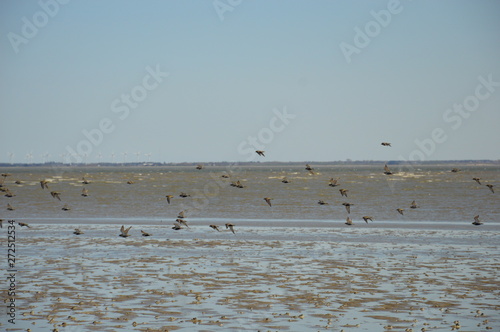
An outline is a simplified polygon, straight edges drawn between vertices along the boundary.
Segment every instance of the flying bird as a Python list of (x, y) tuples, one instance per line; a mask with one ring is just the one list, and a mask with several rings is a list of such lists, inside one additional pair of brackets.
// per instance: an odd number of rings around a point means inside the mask
[(334, 187), (339, 185), (338, 182), (339, 178), (335, 179), (334, 178), (330, 178), (329, 182), (329, 186)]
[(451, 171), (451, 172), (456, 173), (460, 172), (461, 170), (457, 168), (453, 168)]
[(41, 180), (40, 183), (42, 189), (49, 189), (48, 185), (48, 181), (46, 180)]
[(61, 201), (61, 198), (60, 197), (61, 193), (59, 192), (54, 191), (50, 192), (50, 193), (53, 198), (56, 198)]
[(477, 177), (474, 177), (473, 180), (476, 181), (480, 186), (481, 184), (480, 179), (481, 181), (481, 179)]
[(148, 237), (146, 236), (151, 236), (151, 234), (143, 231), (142, 229), (141, 232), (142, 236)]
[(78, 235), (84, 234), (84, 232), (77, 228), (75, 228), (73, 234)]
[(184, 192), (181, 192), (179, 195), (179, 197), (185, 198), (188, 197), (192, 196)]
[(404, 209), (399, 208), (395, 209), (399, 212), (397, 213), (401, 213), (399, 214), (404, 215)]
[(191, 228), (188, 225), (186, 220), (179, 218), (177, 218), (176, 221), (178, 224), (186, 226), (187, 228)]
[(344, 202), (343, 204), (342, 202), (343, 207), (344, 205), (346, 209), (349, 214), (350, 214), (350, 206), (355, 205), (353, 204)]
[(339, 191), (341, 194), (341, 196), (343, 196), (347, 197), (347, 194), (348, 190), (346, 189), (339, 189)]
[(289, 183), (290, 181), (286, 178), (288, 177), (283, 177), (282, 181), (280, 182), (285, 183)]
[(62, 208), (63, 211), (67, 211), (71, 210), (71, 209), (66, 203)]
[(266, 151), (259, 150), (254, 151), (260, 156), (261, 156), (265, 157), (264, 152)]
[(184, 210), (180, 212), (179, 213), (177, 217), (177, 218), (181, 218), (181, 219), (185, 218), (185, 214)]
[(216, 225), (209, 225), (211, 228), (219, 232), (220, 232), (220, 230), (218, 226)]
[(27, 223), (22, 222), (18, 222), (18, 224), (20, 227), (24, 227), (31, 228)]
[(474, 222), (471, 224), (476, 225), (481, 225), (484, 223), (479, 220), (479, 215), (476, 215), (474, 218)]
[(320, 205), (328, 205), (328, 203), (322, 200), (319, 200), (318, 203)]
[(83, 176), (82, 179), (82, 183), (85, 184), (90, 184), (90, 181), (86, 180)]
[(369, 216), (364, 216), (362, 217), (365, 222), (368, 223), (368, 219), (369, 220), (373, 222), (373, 217)]
[(167, 201), (169, 205), (171, 203), (171, 199), (175, 196), (171, 195), (166, 195)]
[(306, 166), (305, 169), (307, 170), (313, 175), (315, 174), (314, 169), (308, 164), (304, 165)]
[(11, 198), (12, 197), (16, 196), (15, 194), (11, 192), (8, 188), (6, 188), (4, 189), (5, 195), (3, 196)]
[(7, 205), (7, 210), (12, 211), (16, 210), (15, 209), (9, 202)]
[(235, 224), (230, 223), (226, 223), (225, 225), (226, 229), (230, 229), (231, 230), (233, 234), (235, 234), (234, 225)]
[(0, 228), (3, 228), (3, 221), (5, 220), (1, 219), (0, 220)]
[(129, 230), (133, 227), (131, 226), (127, 228), (123, 227), (125, 226), (123, 224), (120, 230), (121, 234), (118, 236), (123, 237), (129, 237), (130, 235), (128, 234)]
[(81, 196), (86, 197), (88, 197), (88, 190), (85, 188), (83, 188), (82, 191)]
[(266, 197), (264, 199), (269, 206), (272, 206), (271, 202), (272, 198)]
[(387, 165), (388, 164), (385, 164), (384, 169), (384, 174), (388, 175), (392, 175), (393, 173), (389, 168)]
[(391, 147), (391, 143), (387, 142), (382, 142), (381, 145), (383, 146), (387, 146)]
[(352, 219), (348, 216), (346, 219), (346, 220), (345, 224), (350, 226), (353, 225)]
[(493, 194), (494, 192), (493, 186), (494, 188), (494, 186), (490, 184), (486, 184), (486, 186), (490, 189)]
[(197, 170), (200, 170), (204, 168), (204, 166), (200, 164), (199, 163), (196, 167)]
[(418, 206), (417, 205), (415, 200), (413, 201), (412, 202), (410, 206), (410, 208), (414, 209), (420, 207)]
[(174, 223), (172, 229), (177, 230), (179, 230), (183, 228), (179, 223)]

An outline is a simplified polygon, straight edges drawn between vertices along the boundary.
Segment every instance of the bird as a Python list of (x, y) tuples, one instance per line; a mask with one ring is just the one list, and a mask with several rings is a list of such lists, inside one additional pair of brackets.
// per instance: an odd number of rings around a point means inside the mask
[(128, 179), (127, 184), (134, 184), (135, 182), (131, 180), (129, 180)]
[(196, 167), (197, 170), (200, 170), (204, 168), (204, 166), (200, 164), (199, 163)]
[(9, 202), (7, 205), (7, 210), (12, 211), (16, 210), (15, 209)]
[(179, 223), (174, 223), (172, 229), (177, 230), (179, 230), (183, 228)]
[(313, 175), (315, 174), (314, 169), (308, 164), (304, 165), (306, 166), (305, 169), (307, 170)]
[(61, 193), (59, 192), (54, 191), (50, 192), (50, 193), (53, 198), (56, 198), (61, 201), (61, 198), (60, 197)]
[(412, 202), (410, 206), (410, 208), (414, 209), (420, 207), (418, 206), (417, 205), (415, 200), (413, 201)]
[(384, 174), (388, 175), (392, 175), (393, 173), (389, 168), (387, 164), (385, 164), (384, 169)]
[(395, 209), (402, 215), (404, 215), (404, 209), (399, 208)]
[(5, 191), (5, 195), (3, 196), (11, 198), (12, 197), (16, 196), (15, 194), (11, 192), (8, 188), (5, 188), (4, 193)]
[(490, 189), (493, 194), (494, 192), (493, 186), (494, 188), (494, 186), (490, 184), (486, 184), (486, 186)]
[(320, 205), (328, 205), (328, 203), (322, 200), (319, 200), (318, 203)]
[(352, 219), (348, 216), (346, 219), (346, 220), (345, 224), (350, 226), (353, 225)]
[(283, 177), (281, 182), (284, 183), (289, 183), (290, 181), (286, 178), (288, 177)]
[(5, 220), (1, 219), (0, 220), (0, 228), (3, 228), (3, 221)]
[(179, 213), (177, 217), (177, 218), (181, 218), (181, 219), (185, 218), (185, 214), (184, 210), (180, 212)]
[(471, 224), (476, 225), (481, 225), (484, 223), (479, 220), (479, 215), (476, 215), (474, 218), (474, 222)]
[(143, 231), (142, 229), (141, 232), (142, 236), (148, 237), (146, 236), (151, 236), (151, 234)]
[(334, 187), (339, 185), (338, 182), (339, 178), (335, 179), (334, 178), (330, 178), (329, 182), (329, 186)]
[(181, 192), (179, 195), (179, 197), (185, 198), (188, 197), (192, 196), (184, 192)]
[(82, 183), (85, 184), (90, 184), (90, 181), (86, 180), (83, 176), (82, 179)]
[(88, 197), (88, 190), (85, 188), (83, 188), (82, 191), (81, 196), (86, 197)]
[(271, 202), (272, 198), (266, 197), (264, 199), (269, 206), (272, 206)]
[(66, 203), (62, 208), (63, 211), (67, 211), (71, 210), (71, 209)]
[(46, 180), (41, 180), (40, 183), (42, 189), (49, 189), (48, 185), (48, 181)]
[(347, 194), (348, 190), (346, 189), (339, 189), (339, 191), (341, 194), (341, 196), (343, 196), (347, 197)]
[(186, 226), (187, 228), (191, 228), (188, 225), (186, 220), (179, 218), (177, 218), (176, 221), (178, 224)]
[(230, 223), (226, 223), (225, 225), (226, 229), (230, 229), (231, 230), (233, 234), (235, 234), (234, 225), (235, 224)]
[(222, 174), (221, 177), (224, 178), (228, 178), (231, 177), (227, 174)]
[(371, 216), (364, 216), (362, 217), (365, 222), (368, 223), (368, 219), (369, 220), (373, 222), (373, 217)]
[(172, 203), (171, 202), (171, 199), (175, 196), (171, 195), (167, 195), (165, 196), (167, 199), (168, 204)]
[(261, 156), (265, 157), (264, 152), (266, 151), (259, 150), (254, 151), (260, 156)]
[(127, 228), (124, 227), (124, 225), (122, 225), (120, 230), (121, 234), (118, 236), (123, 237), (129, 237), (130, 235), (128, 234), (129, 230), (133, 227), (131, 226)]
[(235, 182), (232, 182), (230, 185), (234, 187), (240, 188), (244, 188), (245, 186), (241, 184), (242, 183), (239, 180)]
[(16, 180), (14, 183), (19, 185), (20, 184), (24, 183), (23, 182), (19, 180)]
[(387, 142), (382, 142), (381, 145), (383, 146), (387, 146), (391, 147), (391, 143)]
[(453, 168), (451, 171), (451, 172), (456, 173), (460, 172), (461, 170), (457, 168)]
[(218, 226), (216, 225), (209, 225), (211, 228), (219, 232), (220, 232), (220, 230)]
[(480, 186), (481, 184), (480, 179), (481, 181), (481, 179), (477, 177), (473, 177), (475, 178), (471, 178), (478, 183)]
[(350, 206), (355, 205), (353, 204), (344, 202), (344, 203), (341, 204), (344, 205), (348, 213), (350, 214)]
[(84, 234), (84, 232), (77, 228), (75, 228), (73, 234), (78, 235)]
[(18, 222), (18, 224), (20, 227), (24, 227), (31, 228), (27, 223), (22, 222)]

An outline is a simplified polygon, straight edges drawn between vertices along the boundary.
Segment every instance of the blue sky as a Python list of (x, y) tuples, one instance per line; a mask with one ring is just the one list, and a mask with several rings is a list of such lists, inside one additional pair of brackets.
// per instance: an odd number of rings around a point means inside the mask
[[(83, 161), (130, 161), (191, 162), (264, 160), (277, 161), (395, 160), (500, 159), (500, 19), (500, 3), (496, 1), (246, 1), (228, 0), (212, 1), (91, 1), (69, 0), (14, 1), (0, 1), (0, 109), (1, 115), (0, 162)], [(252, 153), (258, 147), (267, 152), (264, 158)], [(383, 141), (392, 142), (391, 149), (380, 146)]]

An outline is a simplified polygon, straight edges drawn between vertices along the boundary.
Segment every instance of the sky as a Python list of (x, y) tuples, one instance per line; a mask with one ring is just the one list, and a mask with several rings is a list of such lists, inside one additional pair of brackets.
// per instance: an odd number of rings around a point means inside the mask
[[(52, 0), (24, 1), (4, 0), (0, 5), (0, 162), (24, 163), (55, 162), (188, 162), (394, 160), (431, 160), (500, 159), (500, 1), (417, 1), (199, 0), (173, 1), (106, 0)], [(265, 157), (258, 156), (254, 150), (265, 150)], [(391, 142), (391, 147), (383, 147), (380, 142)]]

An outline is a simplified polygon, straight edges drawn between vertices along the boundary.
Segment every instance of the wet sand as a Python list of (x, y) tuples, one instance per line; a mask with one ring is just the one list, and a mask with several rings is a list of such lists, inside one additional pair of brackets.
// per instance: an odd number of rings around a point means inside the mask
[[(424, 223), (406, 224), (404, 228), (388, 223), (367, 225), (358, 221), (354, 226), (344, 226), (340, 221), (330, 226), (320, 222), (321, 226), (294, 222), (264, 225), (264, 221), (253, 224), (235, 224), (236, 235), (222, 227), (220, 234), (206, 225), (214, 221), (192, 222), (191, 229), (172, 231), (170, 222), (147, 225), (132, 224), (129, 238), (119, 238), (119, 225), (88, 223), (69, 225), (31, 222), (32, 229), (16, 227), (17, 308), (15, 325), (10, 324), (4, 316), (0, 319), (1, 329), (11, 331), (124, 331), (407, 331), (451, 331), (459, 320), (460, 331), (500, 331), (500, 281), (498, 277), (500, 265), (500, 226), (495, 224), (477, 227), (468, 225), (437, 227)], [(6, 251), (6, 229), (1, 230), (1, 248)], [(71, 233), (76, 226), (86, 233), (78, 236)], [(150, 237), (139, 236), (142, 229), (154, 235)], [(1, 298), (8, 299), (4, 285)]]

